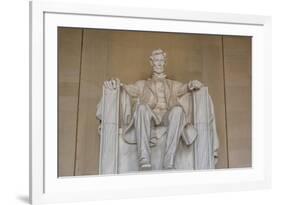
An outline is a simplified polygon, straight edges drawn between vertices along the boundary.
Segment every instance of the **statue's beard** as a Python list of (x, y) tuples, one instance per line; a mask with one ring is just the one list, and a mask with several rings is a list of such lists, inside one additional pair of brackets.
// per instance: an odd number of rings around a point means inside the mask
[(157, 79), (162, 79), (166, 77), (164, 66), (158, 66), (154, 65), (153, 68), (152, 78)]

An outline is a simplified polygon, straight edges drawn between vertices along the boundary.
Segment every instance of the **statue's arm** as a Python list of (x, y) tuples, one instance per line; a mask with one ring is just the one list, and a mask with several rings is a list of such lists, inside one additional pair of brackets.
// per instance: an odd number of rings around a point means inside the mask
[(139, 90), (137, 86), (134, 85), (136, 84), (123, 84), (122, 87), (130, 96), (135, 97), (139, 95)]
[(122, 88), (131, 96), (133, 97), (137, 97), (140, 96), (143, 89), (144, 83), (146, 83), (142, 80), (140, 81), (138, 81), (133, 84), (122, 84)]
[(119, 79), (117, 78), (118, 79), (114, 79), (108, 80), (104, 82), (104, 86), (105, 88), (113, 90), (116, 89), (118, 84), (120, 85), (120, 87), (124, 89), (129, 95), (133, 97), (137, 97), (140, 96), (141, 93), (145, 84), (145, 82), (144, 80), (140, 80), (136, 82), (133, 84), (127, 84), (121, 83)]
[(176, 86), (176, 96), (180, 97), (180, 96), (184, 95), (189, 91), (188, 86), (188, 84), (186, 83), (178, 83)]
[(189, 92), (191, 92), (195, 90), (199, 90), (202, 86), (203, 88), (203, 83), (199, 82), (201, 81), (195, 80), (193, 80), (187, 83), (183, 83), (175, 81), (175, 86), (176, 96), (180, 97), (180, 96), (184, 95)]

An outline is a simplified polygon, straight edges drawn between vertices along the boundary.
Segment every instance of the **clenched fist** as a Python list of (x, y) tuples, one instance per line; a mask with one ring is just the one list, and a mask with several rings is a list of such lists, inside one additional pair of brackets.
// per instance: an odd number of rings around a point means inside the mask
[(200, 81), (196, 80), (193, 80), (189, 82), (188, 85), (189, 90), (194, 91), (194, 90), (198, 90), (203, 87), (203, 85)]

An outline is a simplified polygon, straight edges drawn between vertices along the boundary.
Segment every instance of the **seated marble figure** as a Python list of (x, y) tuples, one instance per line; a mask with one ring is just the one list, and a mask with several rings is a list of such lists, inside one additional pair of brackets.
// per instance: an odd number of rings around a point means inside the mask
[[(136, 152), (138, 163), (140, 170), (152, 170), (152, 153), (151, 149), (156, 146), (160, 136), (165, 135), (165, 145), (163, 146), (162, 169), (175, 169), (175, 161), (180, 141), (189, 146), (193, 144), (193, 153), (195, 155), (194, 169), (207, 168), (214, 168), (217, 160), (218, 138), (216, 132), (213, 105), (210, 97), (207, 92), (204, 98), (210, 108), (199, 110), (202, 103), (202, 97), (194, 97), (194, 93), (198, 93), (205, 88), (201, 82), (194, 80), (187, 83), (183, 83), (168, 79), (165, 73), (166, 53), (160, 49), (155, 49), (150, 56), (150, 63), (152, 67), (152, 78), (145, 80), (140, 80), (132, 84), (128, 84), (120, 83), (119, 79), (113, 79), (104, 82), (104, 90), (113, 91), (117, 89), (121, 90), (120, 96), (123, 100), (121, 107), (125, 107), (121, 116), (123, 116), (123, 124), (125, 124), (123, 135), (125, 141), (129, 144), (136, 144)], [(99, 106), (97, 116), (102, 122), (101, 104), (107, 102), (102, 102)], [(202, 118), (202, 113), (209, 119), (200, 120), (205, 122), (205, 126), (202, 127), (199, 117)], [(136, 99), (136, 104), (132, 106), (132, 98)], [(155, 131), (159, 127), (164, 127), (163, 131)], [(129, 98), (126, 102), (124, 96)]]

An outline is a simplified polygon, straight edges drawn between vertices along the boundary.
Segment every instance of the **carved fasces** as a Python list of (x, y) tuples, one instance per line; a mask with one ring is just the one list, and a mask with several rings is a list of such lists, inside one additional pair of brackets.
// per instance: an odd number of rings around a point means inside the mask
[(202, 87), (201, 89), (193, 92), (193, 121), (194, 125), (198, 132), (198, 136), (194, 142), (194, 170), (203, 169), (214, 169), (216, 161), (217, 156), (215, 156), (218, 148), (219, 144), (218, 138), (216, 130), (215, 117), (213, 105), (212, 100), (208, 93), (208, 87)]
[(99, 174), (116, 174), (118, 171), (118, 135), (119, 113), (119, 105), (120, 85), (120, 81), (118, 80), (113, 81), (106, 81), (103, 87), (103, 95), (101, 103), (101, 107), (102, 111), (101, 116), (101, 132), (100, 153), (100, 157)]

